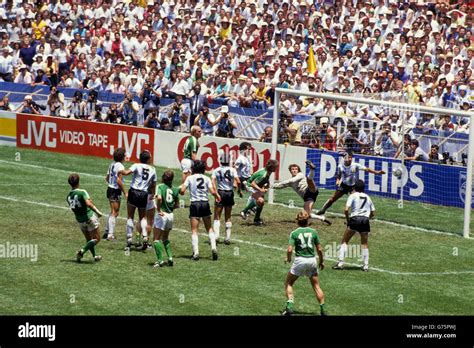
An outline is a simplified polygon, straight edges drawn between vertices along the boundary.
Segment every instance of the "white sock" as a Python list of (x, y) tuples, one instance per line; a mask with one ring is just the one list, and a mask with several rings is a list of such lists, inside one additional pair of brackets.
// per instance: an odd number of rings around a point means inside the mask
[(312, 169), (310, 169), (309, 173), (308, 178), (312, 180), (314, 179), (314, 170)]
[(216, 237), (214, 231), (211, 229), (209, 232), (209, 237), (211, 245), (211, 249), (214, 250), (216, 250), (217, 249), (216, 244)]
[(216, 239), (218, 239), (220, 235), (220, 220), (214, 220), (214, 222), (213, 229), (215, 233)]
[(134, 225), (133, 219), (127, 219), (126, 232), (127, 239), (128, 238), (132, 238), (133, 235)]
[(106, 215), (106, 219), (107, 223), (105, 225), (105, 233), (107, 233), (108, 235), (109, 232), (110, 218), (113, 216), (109, 214), (110, 215)]
[(363, 261), (364, 265), (368, 265), (369, 257), (369, 252), (368, 248), (363, 248), (362, 251)]
[(148, 238), (147, 227), (147, 222), (146, 218), (142, 218), (144, 219), (141, 219), (140, 223), (142, 234), (142, 236), (146, 238), (147, 236)]
[(199, 255), (198, 237), (198, 235), (193, 233), (192, 236), (192, 246), (193, 254), (195, 255)]
[(345, 254), (347, 250), (347, 245), (346, 243), (342, 243), (340, 247), (339, 254), (339, 260), (340, 262), (344, 262)]
[(114, 236), (114, 232), (116, 223), (116, 217), (111, 215), (109, 215), (108, 222), (108, 236)]
[(226, 231), (226, 239), (229, 240), (230, 240), (231, 234), (232, 222), (227, 222), (225, 223)]
[(324, 221), (325, 217), (324, 219), (324, 216), (320, 215), (317, 215), (313, 213), (310, 214), (311, 218), (316, 219), (323, 221)]

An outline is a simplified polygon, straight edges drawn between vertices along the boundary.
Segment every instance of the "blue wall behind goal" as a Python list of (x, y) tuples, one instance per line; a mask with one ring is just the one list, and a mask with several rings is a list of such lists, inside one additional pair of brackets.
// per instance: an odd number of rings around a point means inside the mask
[[(464, 207), (467, 169), (463, 167), (444, 165), (415, 161), (406, 161), (403, 170), (403, 180), (404, 184), (403, 199), (438, 205)], [(354, 161), (376, 170), (384, 170), (387, 175), (376, 175), (360, 171), (357, 176), (366, 182), (366, 192), (385, 197), (400, 199), (401, 179), (393, 175), (393, 169), (401, 167), (401, 161), (387, 158), (358, 155), (354, 155)], [(339, 153), (314, 149), (308, 149), (307, 156), (318, 168), (315, 175), (315, 181), (319, 188), (335, 189), (337, 165), (344, 159)]]

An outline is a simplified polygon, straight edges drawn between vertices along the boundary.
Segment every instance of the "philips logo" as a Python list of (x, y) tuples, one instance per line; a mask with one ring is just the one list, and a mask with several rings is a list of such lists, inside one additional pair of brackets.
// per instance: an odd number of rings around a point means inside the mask
[(55, 341), (55, 325), (37, 325), (27, 323), (18, 327), (18, 337), (23, 338), (46, 338), (50, 341)]

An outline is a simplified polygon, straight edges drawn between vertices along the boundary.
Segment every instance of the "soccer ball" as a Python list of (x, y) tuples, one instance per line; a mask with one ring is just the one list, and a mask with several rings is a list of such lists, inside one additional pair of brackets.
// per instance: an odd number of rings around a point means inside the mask
[(401, 167), (395, 167), (393, 170), (393, 175), (398, 178), (401, 178), (402, 174), (403, 176), (403, 171)]

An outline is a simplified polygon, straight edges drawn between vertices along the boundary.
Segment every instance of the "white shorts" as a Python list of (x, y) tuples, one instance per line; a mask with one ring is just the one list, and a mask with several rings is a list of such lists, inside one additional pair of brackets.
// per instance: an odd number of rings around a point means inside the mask
[(147, 210), (155, 209), (156, 207), (156, 202), (154, 198), (153, 200), (154, 195), (152, 194), (148, 194), (147, 200), (147, 204), (146, 209)]
[(96, 215), (94, 213), (91, 218), (86, 222), (79, 222), (80, 227), (82, 232), (91, 232), (99, 228), (99, 221)]
[(172, 229), (173, 225), (173, 220), (174, 218), (173, 213), (167, 213), (163, 212), (164, 216), (160, 216), (160, 214), (156, 213), (155, 215), (153, 227), (164, 231), (169, 231)]
[(294, 261), (290, 271), (292, 275), (299, 276), (304, 276), (311, 277), (318, 274), (317, 264), (316, 261), (316, 257), (296, 257)]
[(184, 158), (181, 162), (181, 168), (183, 172), (184, 173), (191, 173), (193, 162), (191, 159), (188, 159)]

